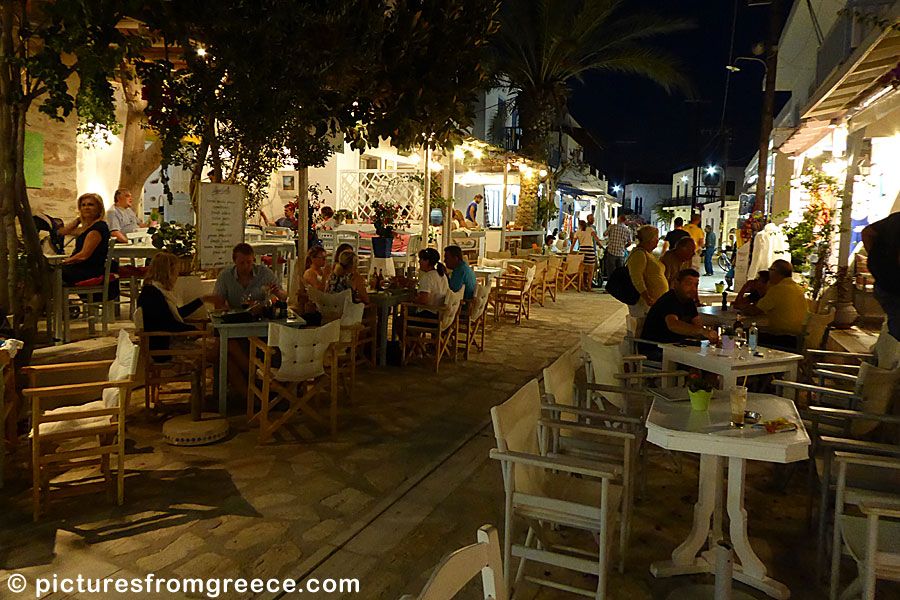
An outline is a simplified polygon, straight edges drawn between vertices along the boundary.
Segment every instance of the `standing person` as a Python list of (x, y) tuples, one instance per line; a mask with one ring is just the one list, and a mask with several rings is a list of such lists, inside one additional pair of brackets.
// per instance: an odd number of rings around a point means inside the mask
[(451, 270), (451, 275), (448, 283), (450, 290), (455, 292), (465, 287), (464, 299), (469, 300), (473, 298), (477, 287), (477, 281), (474, 271), (471, 266), (464, 261), (461, 249), (459, 246), (452, 245), (445, 248), (444, 253), (444, 261), (447, 268)]
[(668, 249), (673, 249), (679, 240), (685, 237), (689, 237), (689, 234), (683, 229), (683, 219), (680, 217), (675, 217), (673, 224), (673, 229), (666, 234), (662, 250), (664, 255)]
[(111, 236), (121, 243), (128, 243), (131, 241), (127, 238), (127, 234), (135, 232), (141, 224), (133, 209), (133, 195), (128, 189), (120, 189), (115, 192), (114, 199), (114, 204), (109, 210), (106, 218)]
[(709, 276), (714, 275), (713, 264), (713, 255), (717, 246), (716, 241), (716, 236), (712, 229), (712, 225), (707, 225), (705, 229), (706, 230), (704, 242), (704, 257), (705, 275)]
[(632, 240), (632, 235), (631, 231), (625, 223), (626, 218), (625, 215), (619, 215), (618, 222), (610, 226), (606, 231), (607, 243), (604, 259), (604, 269), (608, 278), (615, 269), (624, 265), (624, 257), (628, 246)]
[(640, 298), (636, 304), (629, 306), (630, 314), (635, 317), (644, 317), (651, 306), (655, 303), (657, 299), (667, 292), (669, 288), (665, 275), (665, 266), (652, 254), (659, 242), (659, 233), (656, 227), (649, 225), (644, 225), (637, 231), (637, 245), (631, 253), (626, 264), (633, 284), (640, 294)]
[(595, 231), (588, 227), (587, 221), (579, 220), (579, 231), (576, 232), (571, 241), (570, 251), (573, 251), (577, 241), (579, 251), (584, 255), (583, 264), (585, 268), (583, 273), (587, 282), (587, 289), (591, 290), (593, 279), (593, 273), (596, 262), (596, 252), (594, 244), (595, 240), (599, 242)]
[(104, 204), (100, 195), (93, 193), (87, 193), (80, 196), (77, 201), (79, 215), (72, 223), (65, 225), (58, 230), (60, 235), (76, 235), (75, 247), (71, 256), (62, 260), (62, 279), (65, 284), (74, 286), (77, 282), (104, 276), (106, 259), (109, 251), (110, 230), (104, 219), (105, 213)]
[(470, 204), (468, 205), (465, 217), (467, 225), (478, 227), (477, 215), (479, 206), (483, 201), (483, 194), (476, 194)]
[(693, 214), (690, 223), (684, 226), (684, 230), (694, 240), (697, 250), (692, 262), (693, 269), (700, 271), (700, 255), (704, 246), (705, 238), (704, 232), (700, 226), (701, 216), (698, 214)]
[(895, 339), (900, 340), (900, 212), (896, 212), (883, 219), (871, 224), (862, 230), (862, 240), (868, 256), (868, 268), (875, 280), (874, 294), (886, 314), (888, 331)]
[(246, 302), (263, 302), (270, 293), (275, 295), (278, 299), (283, 301), (287, 299), (287, 294), (279, 288), (276, 282), (274, 273), (267, 266), (255, 264), (255, 253), (252, 247), (246, 243), (239, 243), (234, 247), (232, 256), (234, 265), (223, 269), (220, 273), (215, 284), (213, 300), (217, 308), (239, 308)]

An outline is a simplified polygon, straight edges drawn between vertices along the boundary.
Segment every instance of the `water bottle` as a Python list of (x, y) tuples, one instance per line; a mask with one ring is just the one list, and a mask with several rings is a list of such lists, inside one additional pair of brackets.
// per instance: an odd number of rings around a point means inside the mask
[(751, 326), (749, 332), (749, 345), (751, 352), (756, 352), (758, 343), (758, 329), (755, 323), (751, 323)]

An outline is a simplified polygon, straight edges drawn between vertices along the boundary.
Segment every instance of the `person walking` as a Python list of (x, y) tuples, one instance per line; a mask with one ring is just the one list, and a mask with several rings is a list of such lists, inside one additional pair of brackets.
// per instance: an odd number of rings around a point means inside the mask
[(698, 271), (700, 270), (700, 257), (703, 253), (705, 237), (703, 230), (700, 226), (701, 218), (700, 214), (693, 214), (690, 223), (684, 226), (684, 229), (688, 234), (694, 240), (697, 250), (692, 262), (692, 268)]
[(615, 269), (624, 265), (624, 260), (626, 249), (632, 240), (632, 235), (631, 231), (625, 223), (625, 215), (619, 215), (618, 222), (610, 226), (607, 230), (606, 236), (608, 240), (604, 257), (604, 264), (605, 276), (609, 277)]
[(580, 287), (586, 287), (589, 292), (593, 284), (593, 274), (596, 262), (596, 254), (594, 242), (599, 242), (595, 231), (588, 224), (585, 220), (579, 220), (579, 231), (576, 232), (571, 241), (570, 251), (574, 251), (575, 244), (578, 243), (578, 251), (584, 255), (583, 263), (584, 267), (584, 280), (587, 284)]
[(714, 275), (713, 266), (713, 255), (717, 246), (717, 239), (711, 225), (707, 225), (705, 229), (704, 252), (704, 257), (705, 275), (709, 276)]

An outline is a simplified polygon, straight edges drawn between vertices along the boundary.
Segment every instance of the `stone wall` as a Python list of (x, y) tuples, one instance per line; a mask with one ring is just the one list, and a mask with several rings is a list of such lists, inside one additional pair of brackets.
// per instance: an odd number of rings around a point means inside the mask
[(49, 215), (71, 220), (75, 213), (75, 201), (77, 197), (76, 175), (77, 149), (76, 140), (77, 118), (73, 113), (64, 121), (57, 121), (38, 111), (37, 106), (33, 106), (26, 116), (27, 131), (43, 134), (43, 181), (42, 188), (28, 188), (27, 193), (33, 212), (44, 212)]
[(531, 230), (535, 223), (537, 215), (537, 210), (539, 183), (537, 177), (521, 177), (518, 207), (516, 212), (515, 225), (524, 230)]

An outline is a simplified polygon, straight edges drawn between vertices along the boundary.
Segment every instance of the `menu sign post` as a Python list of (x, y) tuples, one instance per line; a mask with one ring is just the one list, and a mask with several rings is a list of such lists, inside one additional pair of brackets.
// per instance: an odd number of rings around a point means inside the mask
[(199, 216), (197, 241), (198, 240), (200, 266), (205, 269), (219, 267), (232, 264), (232, 251), (235, 245), (243, 241), (244, 229), (244, 208), (246, 191), (243, 186), (238, 185), (211, 183), (200, 183), (198, 209)]

